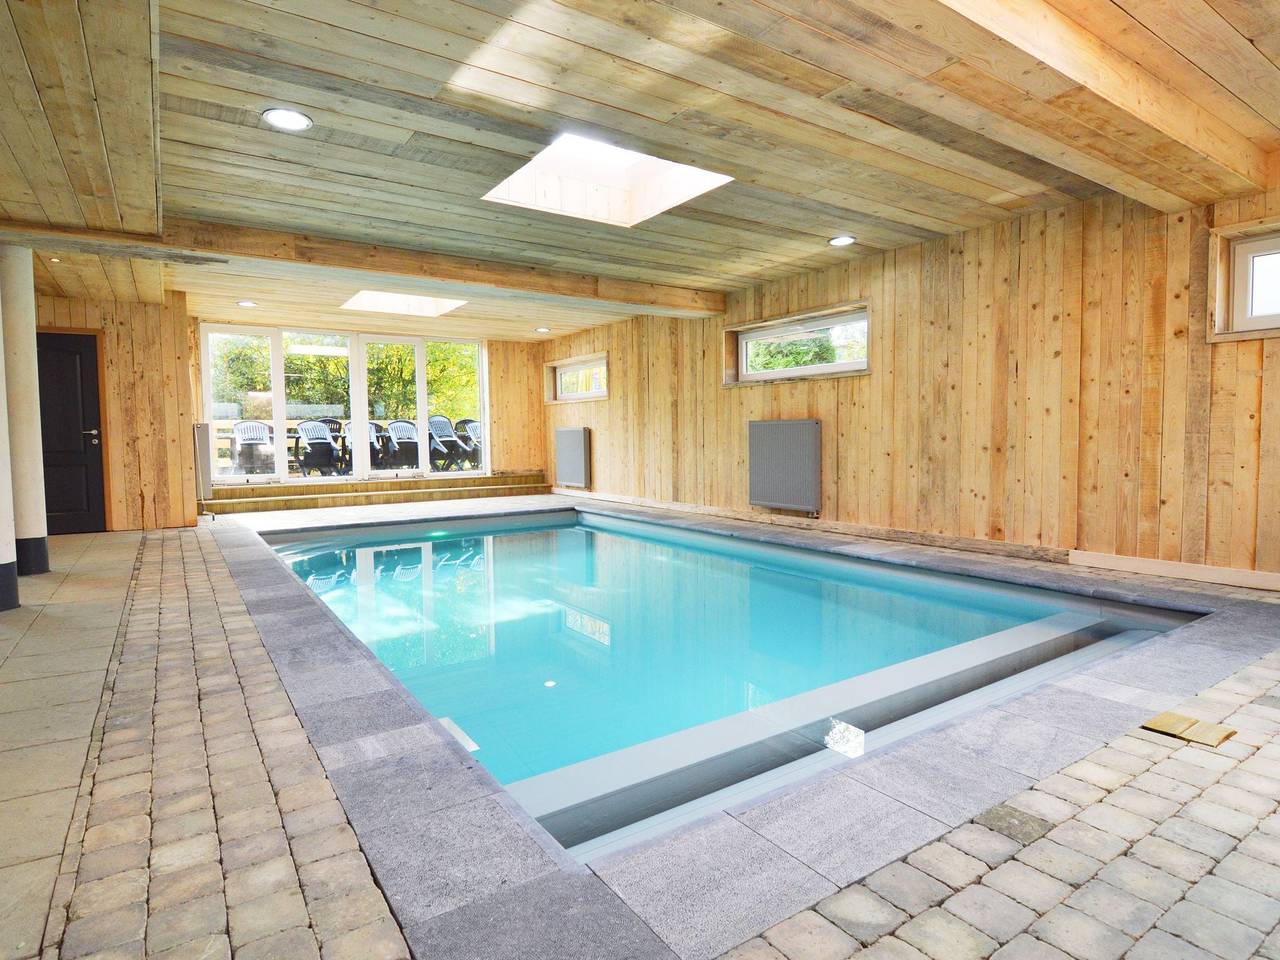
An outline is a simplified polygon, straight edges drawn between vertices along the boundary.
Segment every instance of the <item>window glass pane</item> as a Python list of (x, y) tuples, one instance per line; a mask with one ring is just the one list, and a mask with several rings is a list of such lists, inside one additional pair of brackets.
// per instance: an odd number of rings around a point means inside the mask
[(263, 335), (211, 333), (207, 339), (211, 377), (210, 419), (212, 427), (214, 474), (218, 476), (269, 474), (275, 473), (271, 373), (271, 347), (269, 337)]
[(367, 346), (366, 356), (370, 457), (371, 469), (415, 469), (419, 468), (418, 407), (415, 346), (410, 343), (371, 342)]
[(1252, 279), (1250, 316), (1266, 316), (1280, 313), (1280, 251), (1252, 257)]
[(557, 368), (557, 399), (571, 399), (575, 397), (602, 395), (606, 392), (607, 385), (606, 362), (602, 360), (588, 364)]
[(479, 469), (483, 461), (482, 451), (485, 439), (481, 434), (480, 346), (473, 343), (427, 341), (425, 345), (429, 427), (434, 441), (430, 445), (430, 468), (435, 471)]
[(331, 476), (350, 473), (351, 459), (344, 428), (350, 417), (349, 338), (345, 335), (283, 331), (283, 335), (287, 445), (290, 476)]
[(865, 366), (867, 355), (867, 321), (864, 314), (856, 319), (818, 329), (792, 329), (780, 328), (776, 334), (751, 339), (746, 342), (746, 373), (801, 369), (814, 366), (832, 364), (857, 364)]

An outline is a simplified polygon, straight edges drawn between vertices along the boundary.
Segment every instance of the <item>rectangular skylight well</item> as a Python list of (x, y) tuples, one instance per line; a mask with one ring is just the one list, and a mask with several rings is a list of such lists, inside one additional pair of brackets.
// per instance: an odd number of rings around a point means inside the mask
[(567, 216), (629, 227), (732, 181), (732, 177), (657, 158), (573, 134), (563, 134), (485, 196), (485, 200)]
[(366, 312), (395, 314), (430, 318), (439, 317), (464, 305), (467, 301), (371, 290), (361, 290), (342, 305), (342, 309)]

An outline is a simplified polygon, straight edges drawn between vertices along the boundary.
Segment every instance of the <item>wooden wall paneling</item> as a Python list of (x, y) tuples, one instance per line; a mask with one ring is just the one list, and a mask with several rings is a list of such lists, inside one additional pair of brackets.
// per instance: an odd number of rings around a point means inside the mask
[(1258, 569), (1273, 570), (1280, 569), (1280, 339), (1263, 340), (1263, 386), (1260, 419), (1259, 469), (1256, 486), (1259, 491), (1255, 564)]

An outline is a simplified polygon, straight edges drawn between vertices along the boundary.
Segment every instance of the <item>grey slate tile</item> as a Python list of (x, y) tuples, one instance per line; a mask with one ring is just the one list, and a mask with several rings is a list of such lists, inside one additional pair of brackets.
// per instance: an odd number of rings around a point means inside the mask
[(1137, 725), (1150, 716), (1150, 711), (1145, 708), (1093, 696), (1049, 683), (1015, 699), (998, 705), (1001, 710), (1023, 716), (1083, 736), (1108, 741)]
[(1102, 746), (1104, 742), (1052, 726), (1041, 721), (999, 709), (987, 709), (962, 719), (938, 731), (940, 737), (970, 754), (1036, 779), (1048, 776)]

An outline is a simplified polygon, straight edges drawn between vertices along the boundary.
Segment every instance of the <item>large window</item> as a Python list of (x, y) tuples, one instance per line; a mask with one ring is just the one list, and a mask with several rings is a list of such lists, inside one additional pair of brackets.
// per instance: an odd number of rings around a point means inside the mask
[(484, 350), (480, 342), (397, 338), (357, 334), (205, 325), (204, 336), (205, 417), (212, 425), (215, 478), (225, 483), (283, 479), (309, 479), (485, 470), (487, 462), (484, 398)]
[(859, 307), (737, 330), (737, 380), (752, 381), (847, 373), (865, 371), (868, 363), (868, 320), (865, 308)]

